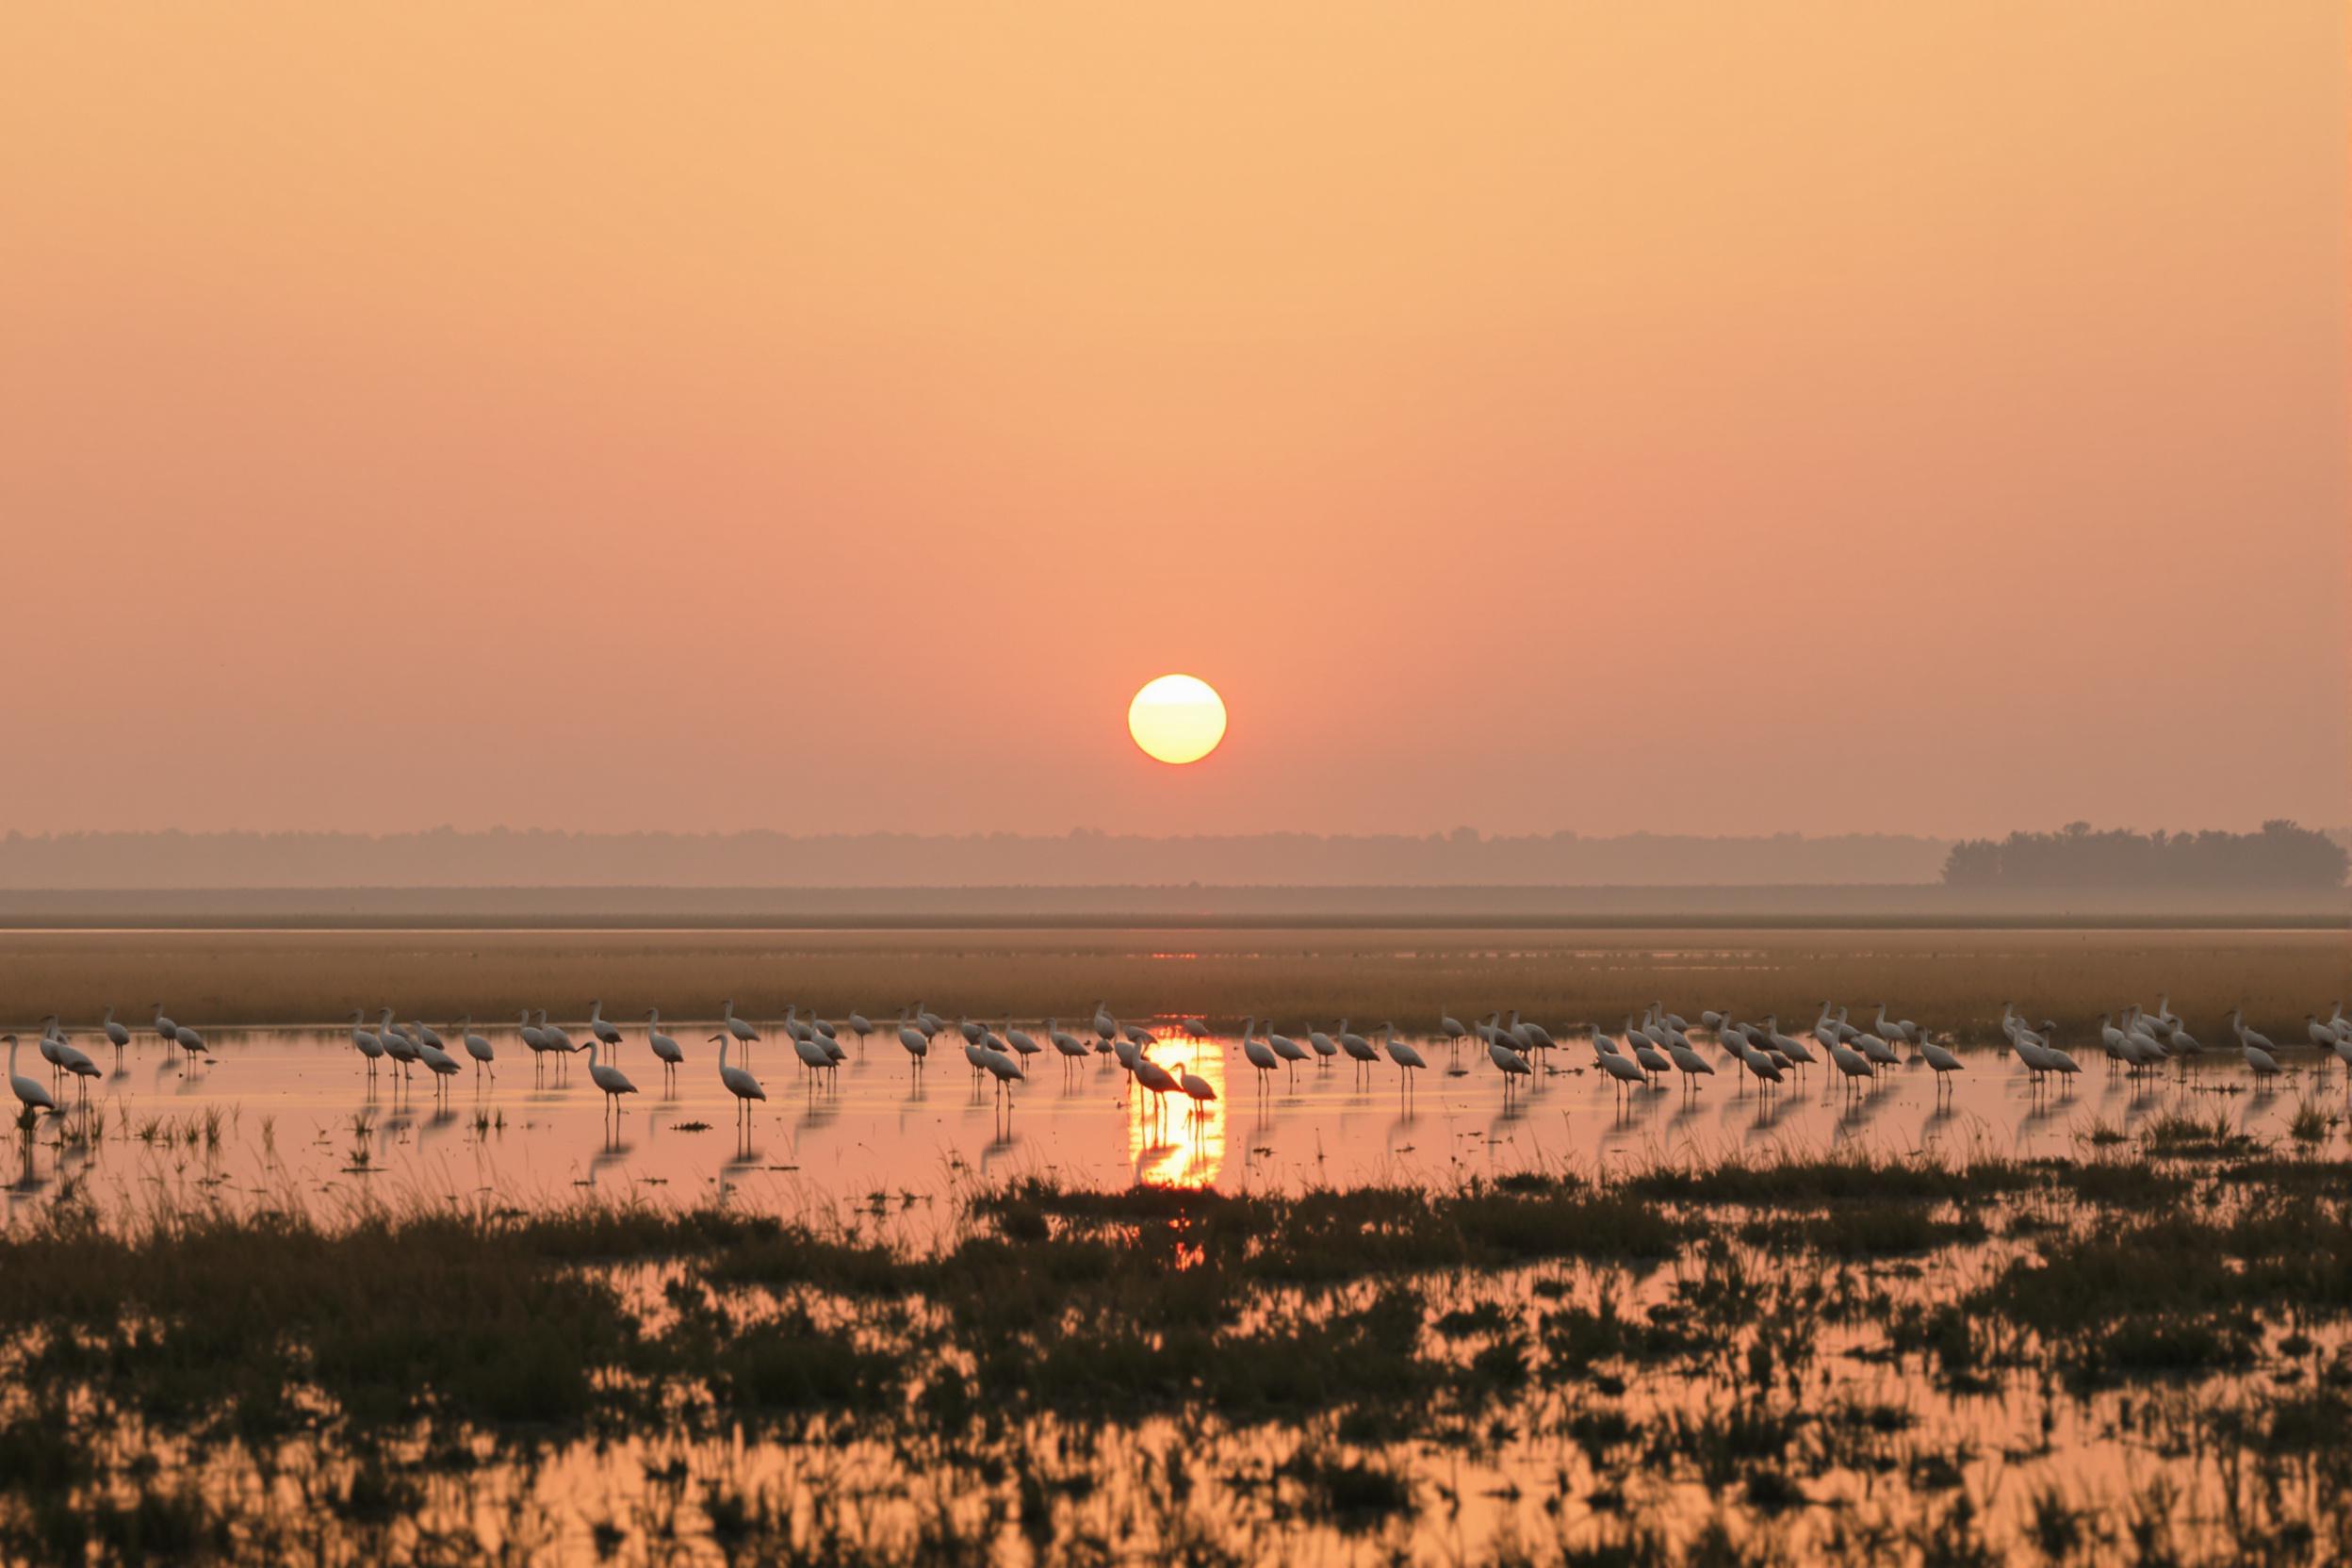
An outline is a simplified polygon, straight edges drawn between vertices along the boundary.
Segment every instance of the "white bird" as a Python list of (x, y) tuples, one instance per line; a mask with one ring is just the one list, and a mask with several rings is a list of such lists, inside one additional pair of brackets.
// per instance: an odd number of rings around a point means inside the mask
[(1863, 1033), (1854, 1042), (1868, 1060), (1877, 1067), (1895, 1066), (1900, 1065), (1901, 1059), (1887, 1040), (1870, 1033)]
[(1908, 1020), (1889, 1021), (1886, 1016), (1885, 1004), (1882, 1000), (1876, 1005), (1875, 1034), (1889, 1039), (1900, 1038), (1909, 1044), (1918, 1045), (1920, 1039), (1919, 1025)]
[(1166, 1094), (1181, 1089), (1179, 1082), (1168, 1070), (1147, 1056), (1136, 1054), (1131, 1069), (1135, 1082), (1155, 1096), (1155, 1115), (1164, 1116)]
[(1072, 1035), (1058, 1028), (1057, 1020), (1050, 1018), (1046, 1021), (1047, 1037), (1054, 1051), (1062, 1058), (1065, 1083), (1071, 1077), (1079, 1063), (1092, 1054), (1085, 1043)]
[(727, 1050), (732, 1042), (730, 1035), (723, 1031), (709, 1037), (720, 1045), (719, 1072), (723, 1086), (737, 1100), (739, 1122), (747, 1124), (751, 1117), (750, 1101), (766, 1101), (764, 1089), (753, 1074), (742, 1068), (729, 1065), (727, 1060)]
[(1457, 1051), (1462, 1041), (1471, 1033), (1459, 1020), (1449, 1013), (1443, 1013), (1440, 1021), (1440, 1031), (1447, 1040), (1450, 1053)]
[(86, 1100), (88, 1081), (101, 1076), (101, 1072), (91, 1058), (73, 1045), (53, 1018), (49, 1022), (56, 1043), (57, 1060), (63, 1070), (82, 1081), (81, 1091)]
[(1099, 999), (1094, 1007), (1092, 1024), (1098, 1035), (1106, 1042), (1114, 1041), (1119, 1037), (1119, 1028), (1116, 1018), (1107, 1012), (1105, 1001)]
[(1687, 1044), (1677, 1043), (1670, 1048), (1669, 1054), (1674, 1064), (1683, 1074), (1687, 1093), (1695, 1089), (1695, 1078), (1700, 1075), (1715, 1075), (1715, 1067)]
[(1618, 1051), (1614, 1040), (1596, 1028), (1593, 1038), (1598, 1063), (1613, 1081), (1621, 1103), (1627, 1086), (1636, 1084), (1648, 1087), (1649, 1077), (1637, 1063)]
[[(745, 1047), (760, 1040), (760, 1037), (757, 1029), (747, 1021), (735, 1017), (733, 999), (724, 1002), (722, 1026), (734, 1041)], [(749, 1052), (746, 1048), (743, 1058), (748, 1061)]]
[(997, 1091), (1010, 1105), (1012, 1085), (1027, 1083), (1027, 1075), (1020, 1062), (1004, 1051), (984, 1047), (980, 1051), (984, 1069), (995, 1080)]
[(2261, 1037), (2248, 1031), (2247, 1037), (2241, 1043), (2246, 1065), (2258, 1080), (2277, 1076), (2280, 1070), (2278, 1063), (2269, 1052), (2253, 1043), (2253, 1039)]
[(2243, 1021), (2243, 1006), (2232, 1009), (2230, 1019), (2235, 1037), (2243, 1047), (2249, 1043), (2267, 1053), (2276, 1049), (2270, 1040), (2257, 1032), (2246, 1027)]
[(1391, 1021), (1384, 1024), (1385, 1035), (1383, 1048), (1389, 1057), (1400, 1070), (1400, 1086), (1409, 1097), (1411, 1092), (1413, 1071), (1425, 1069), (1427, 1064), (1417, 1050), (1409, 1043), (1396, 1038), (1395, 1024)]
[(588, 1027), (597, 1041), (606, 1046), (617, 1046), (622, 1038), (621, 1030), (612, 1022), (601, 1019), (601, 1000), (592, 1001), (592, 1010)]
[(377, 1036), (386, 1054), (402, 1069), (401, 1077), (407, 1078), (409, 1070), (422, 1059), (416, 1044), (406, 1033), (392, 1022), (392, 1010), (387, 1006), (381, 1010)]
[(52, 1068), (52, 1083), (54, 1087), (66, 1068), (67, 1058), (64, 1053), (65, 1043), (57, 1034), (58, 1015), (49, 1015), (42, 1020), (42, 1032), (37, 1040), (37, 1051)]
[(1014, 1028), (1008, 1017), (1003, 1036), (1016, 1054), (1023, 1059), (1039, 1054), (1041, 1049), (1033, 1037), (1024, 1030)]
[(1784, 1081), (1782, 1070), (1764, 1051), (1746, 1043), (1743, 1037), (1741, 1042), (1743, 1061), (1750, 1072), (1762, 1084), (1778, 1085)]
[(537, 1023), (548, 1051), (557, 1055), (557, 1064), (560, 1075), (567, 1077), (570, 1055), (578, 1049), (565, 1030), (549, 1022), (547, 1009), (542, 1008), (537, 1011)]
[(897, 1037), (911, 1058), (911, 1071), (919, 1072), (927, 1056), (931, 1037), (909, 1021), (909, 1009), (902, 1008), (897, 1032)]
[(1489, 1038), (1486, 1043), (1491, 1061), (1503, 1073), (1507, 1102), (1511, 1095), (1515, 1078), (1531, 1076), (1531, 1067), (1523, 1055), (1498, 1039)]
[(1874, 1074), (1871, 1065), (1866, 1058), (1840, 1040), (1833, 1029), (1828, 1035), (1815, 1037), (1829, 1054), (1833, 1063), (1845, 1079), (1847, 1091), (1851, 1094), (1859, 1087), (1859, 1081), (1873, 1080)]
[[(1634, 1060), (1653, 1081), (1659, 1075), (1671, 1070), (1673, 1064), (1665, 1050), (1644, 1038), (1629, 1038), (1628, 1042)], [(1688, 1042), (1668, 1038), (1663, 1043), (1670, 1049), (1675, 1042), (1687, 1046)]]
[(58, 1106), (49, 1090), (36, 1080), (18, 1073), (16, 1070), (18, 1042), (16, 1034), (0, 1036), (8, 1046), (8, 1086), (26, 1111), (46, 1110), (54, 1114), (58, 1113)]
[(651, 1052), (663, 1065), (665, 1076), (675, 1083), (676, 1069), (683, 1064), (684, 1058), (681, 1046), (677, 1039), (662, 1031), (658, 1006), (648, 1010), (648, 1045)]
[(429, 1025), (420, 1020), (414, 1022), (413, 1027), (420, 1043), (445, 1050), (445, 1040)]
[(543, 1081), (547, 1055), (549, 1047), (545, 1034), (532, 1022), (531, 1010), (523, 1008), (518, 1032), (523, 1042), (533, 1054), (535, 1080)]
[(1364, 1069), (1378, 1062), (1378, 1053), (1364, 1037), (1348, 1029), (1348, 1020), (1343, 1019), (1336, 1037), (1341, 1049), (1358, 1067), (1358, 1081), (1362, 1078)]
[(496, 1053), (487, 1037), (472, 1032), (470, 1013), (463, 1016), (456, 1026), (461, 1037), (463, 1047), (476, 1066), (478, 1082), (482, 1072), (487, 1070), (495, 1076), (494, 1061)]
[(176, 1043), (176, 1026), (173, 1021), (165, 1015), (162, 1003), (154, 1004), (154, 1014), (153, 1030), (165, 1044), (167, 1057)]
[(1266, 1039), (1267, 1046), (1290, 1068), (1292, 1081), (1295, 1086), (1295, 1067), (1298, 1062), (1307, 1059), (1308, 1052), (1287, 1037), (1272, 1032), (1269, 1024)]
[(814, 1074), (819, 1071), (828, 1070), (833, 1066), (832, 1058), (821, 1042), (812, 1037), (806, 1037), (796, 1035), (789, 1035), (795, 1054), (804, 1067), (810, 1070), (809, 1084), (813, 1089), (815, 1080)]
[(1321, 1065), (1328, 1065), (1328, 1061), (1338, 1054), (1337, 1043), (1328, 1032), (1310, 1027), (1308, 1034), (1308, 1043), (1318, 1058), (1322, 1059)]
[(2099, 1032), (2102, 1049), (2111, 1063), (2122, 1059), (2130, 1068), (2137, 1068), (2136, 1058), (2126, 1050), (2127, 1036), (2124, 1031), (2115, 1027), (2111, 1021), (2111, 1014), (2101, 1013), (2099, 1024)]
[(857, 1036), (859, 1043), (861, 1055), (868, 1037), (874, 1030), (874, 1026), (872, 1021), (859, 1012), (853, 1010), (844, 1021), (845, 1025)]
[(437, 1088), (459, 1071), (456, 1062), (441, 1046), (421, 1040), (416, 1046), (422, 1063), (435, 1075)]
[(1808, 1048), (1797, 1037), (1783, 1034), (1778, 1030), (1776, 1014), (1767, 1015), (1764, 1027), (1766, 1041), (1769, 1047), (1801, 1065), (1812, 1065), (1816, 1060)]
[(587, 1046), (591, 1054), (589, 1070), (593, 1083), (607, 1096), (607, 1108), (616, 1120), (621, 1112), (620, 1100), (622, 1096), (637, 1093), (635, 1086), (617, 1067), (598, 1059), (597, 1051), (600, 1041), (593, 1040)]
[(1949, 1082), (1948, 1074), (1962, 1069), (1963, 1064), (1957, 1054), (1935, 1040), (1922, 1040), (1918, 1047), (1919, 1054), (1935, 1071), (1939, 1092)]
[(354, 1009), (352, 1016), (351, 1040), (354, 1046), (366, 1061), (368, 1074), (371, 1079), (376, 1075), (378, 1065), (386, 1053), (377, 1035), (366, 1028), (364, 1009)]
[(1241, 1039), (1241, 1047), (1245, 1057), (1252, 1068), (1257, 1070), (1260, 1093), (1264, 1093), (1267, 1075), (1280, 1068), (1280, 1060), (1269, 1046), (1254, 1038), (1256, 1020), (1254, 1014), (1246, 1020)]
[(1195, 1116), (1205, 1116), (1207, 1104), (1218, 1098), (1216, 1089), (1207, 1080), (1192, 1070), (1189, 1063), (1179, 1075), (1179, 1087), (1192, 1102), (1192, 1111)]
[(117, 1053), (119, 1064), (121, 1054), (130, 1043), (130, 1036), (126, 1027), (114, 1020), (115, 1007), (110, 1006), (106, 1009), (101, 1027)]

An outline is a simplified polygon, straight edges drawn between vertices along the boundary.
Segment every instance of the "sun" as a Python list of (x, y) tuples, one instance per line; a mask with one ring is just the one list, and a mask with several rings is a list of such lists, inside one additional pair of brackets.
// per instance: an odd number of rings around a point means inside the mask
[(1129, 710), (1128, 726), (1135, 742), (1147, 755), (1168, 764), (1188, 764), (1206, 757), (1217, 747), (1227, 728), (1226, 708), (1218, 694), (1207, 683), (1190, 675), (1168, 674), (1150, 681), (1135, 696)]

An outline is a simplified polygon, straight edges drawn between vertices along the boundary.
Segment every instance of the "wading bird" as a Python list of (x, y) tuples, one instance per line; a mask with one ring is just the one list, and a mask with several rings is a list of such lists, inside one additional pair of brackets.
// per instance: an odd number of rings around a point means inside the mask
[(662, 1064), (666, 1083), (674, 1088), (676, 1080), (676, 1070), (684, 1061), (682, 1048), (675, 1038), (662, 1031), (659, 1010), (657, 1006), (648, 1010), (648, 1045), (651, 1052)]
[(1935, 1071), (1937, 1089), (1940, 1094), (1950, 1082), (1948, 1075), (1962, 1069), (1963, 1064), (1957, 1054), (1934, 1040), (1922, 1040), (1918, 1047), (1919, 1054)]
[(1491, 1061), (1504, 1076), (1505, 1097), (1507, 1102), (1511, 1099), (1515, 1079), (1531, 1076), (1531, 1067), (1525, 1057), (1498, 1039), (1489, 1038), (1486, 1043)]
[(376, 1076), (379, 1064), (385, 1054), (384, 1049), (378, 1036), (365, 1027), (365, 1009), (355, 1009), (351, 1015), (352, 1024), (351, 1035), (353, 1045), (366, 1061), (368, 1076), (372, 1079)]
[(1400, 1070), (1400, 1089), (1409, 1099), (1412, 1092), (1413, 1071), (1426, 1069), (1427, 1064), (1419, 1052), (1413, 1045), (1397, 1038), (1394, 1022), (1384, 1023), (1384, 1049), (1388, 1056)]
[(463, 1016), (456, 1026), (465, 1050), (476, 1067), (478, 1084), (486, 1070), (495, 1078), (495, 1053), (488, 1037), (472, 1032), (470, 1013)]
[(57, 1115), (59, 1107), (49, 1090), (36, 1080), (21, 1074), (16, 1070), (17, 1063), (18, 1037), (12, 1033), (0, 1037), (8, 1046), (8, 1080), (11, 1090), (25, 1111), (36, 1113), (42, 1110)]
[(735, 1017), (733, 1000), (729, 999), (724, 1003), (721, 1025), (736, 1043), (743, 1047), (743, 1059), (747, 1064), (749, 1057), (748, 1046), (760, 1038), (759, 1032), (749, 1022)]
[(1256, 1021), (1254, 1015), (1245, 1020), (1240, 1047), (1246, 1059), (1257, 1072), (1257, 1082), (1261, 1095), (1266, 1092), (1268, 1075), (1280, 1068), (1280, 1060), (1270, 1047), (1253, 1038)]
[(1176, 1078), (1163, 1066), (1137, 1053), (1131, 1069), (1134, 1082), (1154, 1095), (1154, 1119), (1164, 1119), (1167, 1094), (1179, 1090), (1180, 1086)]
[(598, 1041), (593, 1039), (580, 1047), (591, 1052), (590, 1075), (595, 1085), (605, 1094), (608, 1112), (616, 1123), (621, 1113), (621, 1096), (637, 1093), (635, 1086), (617, 1067), (597, 1059)]
[(747, 1132), (752, 1114), (750, 1102), (755, 1100), (764, 1102), (766, 1098), (763, 1087), (752, 1073), (742, 1068), (729, 1065), (726, 1057), (733, 1039), (727, 1032), (723, 1031), (709, 1037), (721, 1045), (718, 1071), (723, 1085), (737, 1102), (737, 1120)]
[(1207, 1104), (1218, 1098), (1214, 1086), (1192, 1070), (1191, 1063), (1179, 1074), (1179, 1086), (1192, 1102), (1190, 1114), (1196, 1118), (1204, 1118), (1207, 1113)]
[(896, 1036), (911, 1060), (910, 1072), (918, 1075), (926, 1059), (931, 1037), (925, 1032), (909, 1021), (909, 1009), (902, 1008)]

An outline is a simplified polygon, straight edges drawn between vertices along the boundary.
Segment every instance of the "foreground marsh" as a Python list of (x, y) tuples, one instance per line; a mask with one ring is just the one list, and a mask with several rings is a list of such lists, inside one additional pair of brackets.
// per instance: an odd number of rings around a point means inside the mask
[(2351, 1408), (2352, 1244), (2345, 1164), (2242, 1143), (2171, 1154), (2150, 1138), (2085, 1159), (1945, 1162), (1800, 1158), (1536, 1174), (1445, 1189), (1381, 1187), (1262, 1197), (1020, 1183), (963, 1192), (943, 1222), (909, 1228), (894, 1203), (841, 1222), (797, 1223), (731, 1208), (583, 1202), (529, 1213), (482, 1204), (103, 1217), (71, 1203), (22, 1217), (0, 1239), (0, 1314), (9, 1375), (0, 1414), (0, 1549), (12, 1558), (416, 1560), (600, 1555), (626, 1561), (1189, 1560), (1779, 1561), (1834, 1554), (1906, 1561), (2319, 1561), (2352, 1550), (2352, 1500), (2333, 1456)]

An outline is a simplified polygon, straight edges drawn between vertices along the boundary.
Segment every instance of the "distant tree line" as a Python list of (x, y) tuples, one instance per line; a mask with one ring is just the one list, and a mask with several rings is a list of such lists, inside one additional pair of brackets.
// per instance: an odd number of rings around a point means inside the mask
[(1236, 886), (1721, 886), (1932, 883), (1951, 841), (1902, 835), (1710, 837), (1642, 834), (1590, 838), (1572, 833), (1490, 836), (1465, 827), (1443, 834), (1355, 836), (1281, 833), (1159, 837), (1082, 830), (1058, 835), (983, 834), (591, 833), (447, 829), (377, 835), (333, 832), (134, 832), (0, 835), (0, 889), (97, 889), (399, 887), (783, 887)]
[(2054, 832), (2013, 832), (2004, 840), (1967, 840), (1952, 845), (1942, 871), (1945, 884), (1956, 887), (2148, 889), (2328, 889), (2342, 886), (2352, 864), (2352, 855), (2334, 838), (2286, 820), (2271, 820), (2254, 833), (2213, 831), (2143, 834), (2122, 829), (2094, 830), (2088, 823), (2073, 822)]

